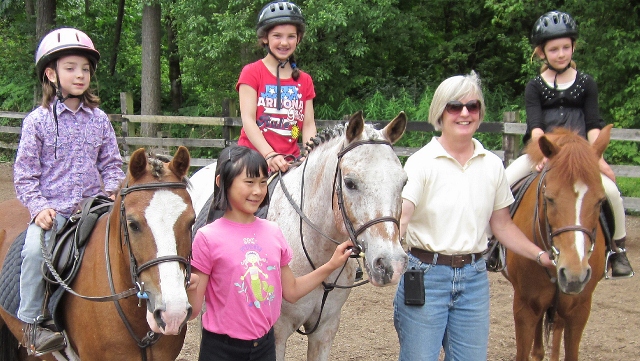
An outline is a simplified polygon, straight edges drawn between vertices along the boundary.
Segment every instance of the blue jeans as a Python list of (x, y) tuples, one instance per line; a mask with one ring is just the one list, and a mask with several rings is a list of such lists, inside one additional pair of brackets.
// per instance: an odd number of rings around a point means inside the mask
[(404, 278), (399, 283), (394, 301), (394, 324), (399, 338), (400, 348), (399, 361), (437, 361), (442, 347), (445, 353), (445, 361), (486, 361), (489, 335), (489, 285), (485, 261), (482, 257), (461, 268), (454, 268), (445, 265), (425, 264), (410, 253), (408, 267), (424, 270), (425, 300), (424, 306), (404, 305)]
[[(41, 233), (43, 229), (34, 223), (30, 223), (28, 227), (24, 245), (21, 253), (23, 261), (21, 266), (20, 285), (20, 304), (17, 317), (24, 322), (29, 323), (34, 323), (38, 316), (42, 315), (42, 309), (44, 301), (45, 285), (41, 269), (44, 260), (42, 255), (41, 244)], [(63, 216), (56, 214), (57, 229), (61, 229), (67, 221)], [(50, 230), (45, 232), (45, 241), (47, 245), (51, 236), (52, 231)]]

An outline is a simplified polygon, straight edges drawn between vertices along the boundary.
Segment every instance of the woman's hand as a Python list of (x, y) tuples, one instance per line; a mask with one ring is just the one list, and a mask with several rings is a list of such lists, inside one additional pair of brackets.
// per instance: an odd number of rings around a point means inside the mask
[(605, 160), (601, 157), (599, 161), (599, 166), (600, 172), (609, 178), (614, 182), (615, 182), (615, 175), (612, 169)]
[(41, 211), (36, 217), (34, 221), (34, 223), (44, 230), (50, 230), (52, 227), (55, 220), (56, 215), (56, 211), (53, 209), (49, 208)]

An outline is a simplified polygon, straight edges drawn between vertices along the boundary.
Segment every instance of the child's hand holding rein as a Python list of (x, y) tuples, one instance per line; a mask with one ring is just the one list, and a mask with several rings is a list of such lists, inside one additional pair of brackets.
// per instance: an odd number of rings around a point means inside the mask
[(34, 221), (34, 223), (44, 230), (48, 230), (52, 228), (54, 220), (55, 220), (56, 216), (56, 211), (53, 209), (49, 208), (43, 210), (39, 212)]
[(351, 240), (346, 241), (342, 243), (343, 244), (338, 245), (331, 259), (327, 262), (328, 266), (332, 269), (336, 269), (340, 267), (345, 264), (345, 263), (351, 255), (351, 249), (347, 248), (354, 246)]

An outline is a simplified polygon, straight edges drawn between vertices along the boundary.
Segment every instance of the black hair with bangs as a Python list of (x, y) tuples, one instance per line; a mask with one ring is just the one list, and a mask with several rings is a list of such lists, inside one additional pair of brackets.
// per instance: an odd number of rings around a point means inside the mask
[[(244, 171), (248, 177), (264, 177), (268, 176), (268, 166), (266, 161), (259, 152), (244, 146), (233, 145), (222, 150), (219, 156), (216, 167), (215, 176), (219, 176), (219, 185), (215, 183), (214, 192), (214, 209), (226, 211), (227, 209), (231, 210), (232, 208), (228, 198), (228, 191), (234, 179)], [(269, 203), (269, 195), (268, 192), (260, 206), (261, 208)]]

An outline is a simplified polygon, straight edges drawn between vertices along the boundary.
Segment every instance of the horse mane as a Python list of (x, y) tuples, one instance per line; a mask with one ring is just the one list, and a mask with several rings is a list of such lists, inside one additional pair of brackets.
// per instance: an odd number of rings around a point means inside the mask
[[(549, 166), (555, 168), (560, 169), (564, 178), (573, 183), (577, 180), (581, 180), (588, 184), (600, 182), (600, 174), (598, 160), (588, 141), (575, 132), (564, 128), (556, 128), (551, 132), (543, 135), (559, 148), (558, 152), (549, 162)], [(538, 141), (529, 142), (525, 150), (534, 164), (540, 163), (545, 156), (540, 149)]]
[[(164, 164), (171, 162), (169, 158), (163, 155), (159, 155), (154, 153), (148, 152), (147, 155), (147, 160), (148, 164), (151, 168), (150, 172), (153, 177), (158, 180), (167, 173)], [(120, 185), (116, 191), (118, 194), (122, 188), (129, 183), (130, 175), (127, 171), (124, 183), (123, 181)], [(192, 184), (187, 176), (185, 176), (180, 180), (187, 185), (187, 189), (192, 189)]]
[[(307, 156), (317, 147), (327, 143), (332, 140), (337, 138), (343, 135), (347, 127), (347, 123), (340, 123), (330, 128), (326, 128), (320, 131), (305, 144), (303, 156)], [(365, 124), (364, 131), (363, 131), (365, 138), (372, 140), (381, 139), (380, 135), (372, 124)]]

